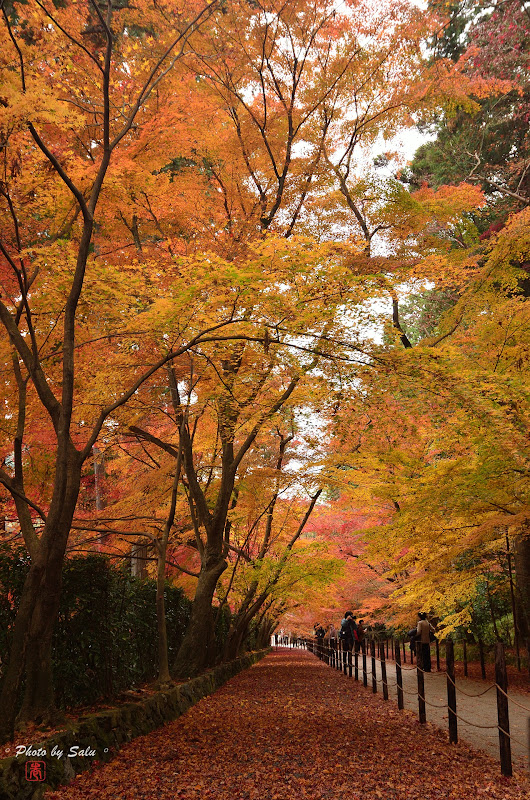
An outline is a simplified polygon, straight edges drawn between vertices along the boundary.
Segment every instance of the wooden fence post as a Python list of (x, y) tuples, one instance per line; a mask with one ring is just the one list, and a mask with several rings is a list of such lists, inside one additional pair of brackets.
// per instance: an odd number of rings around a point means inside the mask
[(355, 641), (351, 648), (348, 652), (348, 675), (351, 679), (352, 675), (352, 656), (353, 648), (355, 645)]
[(391, 639), (391, 658), (394, 659), (395, 659), (395, 641), (393, 636)]
[(360, 643), (355, 644), (354, 659), (354, 677), (355, 681), (358, 681), (359, 675), (359, 665), (358, 661), (359, 657), (359, 649)]
[(381, 655), (380, 659), (381, 663), (382, 683), (383, 691), (383, 696), (384, 700), (388, 700), (388, 687), (387, 678), (386, 663), (385, 652), (384, 647), (381, 647)]
[(387, 637), (386, 642), (386, 658), (390, 657), (389, 656), (389, 641)]
[(454, 645), (451, 639), (445, 639), (446, 653), (447, 696), (448, 700), (448, 715), (449, 737), (450, 742), (456, 744), (458, 740), (456, 708), (456, 690), (455, 681), (454, 658)]
[(436, 654), (437, 672), (441, 671), (440, 670), (440, 649), (439, 642), (438, 638), (436, 638), (435, 643), (436, 650)]
[(403, 663), (405, 664), (407, 663), (406, 652), (406, 643), (404, 638), (403, 643)]
[(506, 694), (508, 685), (503, 642), (497, 642), (495, 654), (495, 676), (497, 687), (497, 705), (498, 717), (501, 770), (502, 774), (508, 777), (512, 775), (511, 745), (509, 733), (510, 733), (509, 722), (508, 699)]
[(366, 639), (363, 639), (362, 644), (361, 642), (362, 648), (363, 682), (364, 687), (367, 687), (367, 666), (366, 643)]
[(421, 642), (416, 642), (416, 649), (417, 673), (418, 704), (419, 714), (419, 722), (423, 724), (426, 720), (425, 691), (422, 652)]
[(484, 645), (482, 639), (479, 638), (478, 642), (479, 650), (479, 654), (481, 669), (481, 675), (483, 679), (486, 679), (485, 657), (484, 652)]
[(400, 646), (399, 648), (399, 641), (395, 653), (396, 671), (397, 695), (398, 709), (403, 711), (404, 705), (403, 684), (402, 675)]
[(376, 663), (376, 650), (375, 639), (371, 639), (371, 656), (372, 678), (372, 689), (373, 693), (377, 693), (377, 686)]

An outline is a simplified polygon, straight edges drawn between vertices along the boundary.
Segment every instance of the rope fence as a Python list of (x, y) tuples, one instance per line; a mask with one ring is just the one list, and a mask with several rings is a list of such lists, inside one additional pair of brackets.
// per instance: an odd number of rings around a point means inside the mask
[[(395, 659), (396, 680), (388, 680), (387, 671), (388, 642), (382, 642), (378, 643), (373, 639), (356, 642), (352, 649), (337, 639), (326, 641), (314, 638), (293, 640), (292, 646), (300, 646), (306, 648), (327, 664), (349, 676), (362, 681), (366, 688), (371, 681), (372, 692), (376, 693), (380, 683), (385, 701), (389, 699), (389, 687), (397, 689), (397, 703), (400, 710), (404, 709), (404, 695), (417, 696), (419, 721), (426, 723), (426, 706), (440, 710), (447, 709), (448, 717), (449, 741), (455, 744), (458, 740), (458, 721), (477, 729), (498, 731), (501, 771), (504, 776), (512, 776), (511, 742), (516, 743), (528, 751), (530, 768), (530, 707), (520, 703), (508, 695), (506, 663), (504, 646), (500, 641), (495, 644), (495, 682), (479, 693), (468, 693), (455, 684), (454, 643), (449, 639), (445, 640), (446, 670), (439, 670), (439, 642), (436, 648), (438, 672), (446, 674), (447, 702), (441, 705), (427, 700), (425, 696), (424, 676), (431, 669), (424, 669), (422, 647), (417, 647), (416, 666), (401, 663), (401, 642), (392, 640), (391, 651)], [(472, 699), (483, 697), (493, 689), (497, 689), (497, 724), (484, 725), (466, 719), (457, 712), (456, 698), (458, 693)], [(510, 703), (522, 709), (529, 714), (528, 725), (528, 743), (523, 743), (510, 733), (509, 710)], [(417, 691), (411, 691), (403, 686), (403, 669), (417, 674)], [(376, 647), (381, 671), (381, 677), (377, 676), (376, 659)]]

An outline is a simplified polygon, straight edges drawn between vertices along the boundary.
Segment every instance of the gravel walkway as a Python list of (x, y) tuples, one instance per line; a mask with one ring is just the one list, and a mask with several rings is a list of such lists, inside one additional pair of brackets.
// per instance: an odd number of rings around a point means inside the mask
[[(457, 689), (456, 695), (459, 739), (485, 751), (499, 761), (499, 738), (497, 724), (497, 709), (496, 690), (492, 683), (457, 677), (455, 681)], [(508, 690), (510, 729), (513, 764), (524, 769), (529, 767), (530, 705), (530, 695)], [(433, 671), (425, 674), (426, 719), (446, 731), (448, 730), (447, 691), (447, 681), (445, 673)], [(404, 707), (418, 714), (417, 678), (416, 668), (408, 664), (402, 664)], [(387, 661), (387, 679), (389, 690), (390, 702), (397, 703), (397, 690), (395, 662)], [(376, 673), (378, 681), (378, 692), (382, 692), (381, 662), (376, 659)], [(371, 657), (367, 656), (368, 690), (372, 691), (371, 674)], [(359, 655), (359, 677), (362, 682), (362, 659)], [(486, 692), (488, 685), (492, 687)]]

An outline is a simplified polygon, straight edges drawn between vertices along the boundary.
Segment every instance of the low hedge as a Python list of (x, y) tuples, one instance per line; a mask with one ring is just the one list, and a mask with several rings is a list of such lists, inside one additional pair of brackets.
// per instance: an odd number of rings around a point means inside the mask
[[(136, 685), (156, 679), (158, 666), (156, 600), (156, 581), (132, 576), (126, 569), (118, 568), (104, 555), (90, 554), (68, 558), (64, 563), (60, 607), (53, 638), (53, 673), (56, 703), (63, 710), (96, 703), (103, 698), (110, 698)], [(29, 566), (29, 559), (25, 549), (0, 543), (0, 690), (3, 678), (2, 666), (8, 663), (14, 622), (24, 582)], [(165, 600), (169, 664), (173, 663), (189, 621), (191, 602), (180, 588), (167, 583), (165, 590)], [(229, 609), (225, 606), (222, 613), (217, 615), (216, 639), (221, 653), (230, 622)]]
[[(51, 789), (68, 782), (78, 773), (89, 768), (92, 764), (110, 760), (123, 744), (137, 737), (148, 733), (181, 715), (202, 698), (214, 692), (229, 679), (258, 661), (267, 653), (267, 649), (247, 654), (233, 661), (222, 664), (198, 677), (164, 691), (158, 692), (143, 700), (82, 717), (72, 726), (41, 743), (31, 744), (32, 752), (46, 751), (46, 755), (22, 755), (0, 760), (0, 800), (40, 800), (46, 790)], [(44, 762), (46, 773), (45, 782), (37, 782), (26, 779), (26, 765), (35, 761)], [(51, 756), (54, 749), (63, 753), (61, 757)]]

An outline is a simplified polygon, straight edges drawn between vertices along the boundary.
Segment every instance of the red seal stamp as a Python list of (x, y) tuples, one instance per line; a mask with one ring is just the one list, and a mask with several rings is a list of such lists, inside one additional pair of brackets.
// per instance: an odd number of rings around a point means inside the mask
[(27, 781), (44, 781), (46, 777), (46, 763), (43, 761), (27, 761), (25, 767), (25, 775)]

